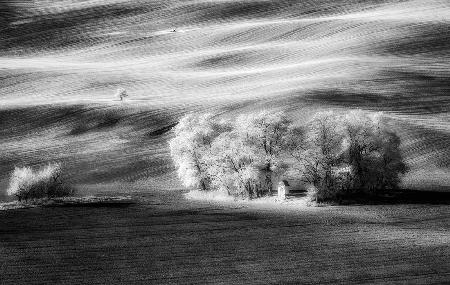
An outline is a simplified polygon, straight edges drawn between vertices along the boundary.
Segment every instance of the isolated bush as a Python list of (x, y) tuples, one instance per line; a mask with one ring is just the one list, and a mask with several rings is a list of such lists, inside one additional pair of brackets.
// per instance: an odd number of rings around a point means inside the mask
[(43, 198), (49, 198), (70, 196), (74, 194), (74, 189), (70, 187), (63, 182), (61, 168), (60, 164), (49, 164), (41, 168), (35, 170), (30, 167), (16, 167), (11, 175), (9, 187), (7, 191), (8, 195), (17, 197), (19, 201), (23, 200)]

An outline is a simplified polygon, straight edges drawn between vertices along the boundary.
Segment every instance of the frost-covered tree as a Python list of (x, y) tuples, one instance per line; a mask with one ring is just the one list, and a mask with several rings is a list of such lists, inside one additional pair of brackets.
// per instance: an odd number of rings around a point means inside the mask
[(303, 143), (299, 148), (295, 149), (292, 153), (294, 157), (298, 160), (303, 177), (305, 181), (313, 185), (317, 191), (317, 198), (320, 199), (328, 197), (332, 197), (338, 192), (338, 188), (340, 188), (338, 176), (336, 170), (341, 167), (343, 154), (345, 150), (343, 135), (343, 131), (341, 127), (341, 117), (332, 112), (319, 112), (307, 123)]
[(209, 172), (212, 178), (213, 185), (218, 189), (226, 191), (229, 195), (251, 198), (262, 196), (261, 171), (256, 167), (258, 158), (251, 146), (245, 143), (241, 136), (234, 131), (230, 131), (221, 134), (213, 141), (211, 154), (209, 157)]
[(286, 165), (283, 160), (283, 156), (287, 150), (289, 130), (292, 123), (283, 112), (273, 112), (266, 110), (260, 112), (247, 114), (239, 116), (236, 121), (236, 128), (237, 135), (243, 142), (253, 153), (255, 157), (255, 167), (259, 169), (263, 175), (264, 179), (262, 185), (264, 185), (262, 190), (265, 194), (270, 193), (273, 187), (273, 181), (286, 170)]
[[(186, 187), (193, 187), (205, 190), (223, 190), (232, 195), (252, 198), (264, 196), (271, 192), (274, 180), (284, 173), (288, 167), (298, 167), (304, 180), (313, 186), (315, 200), (337, 199), (341, 196), (360, 192), (374, 193), (380, 190), (399, 187), (401, 173), (405, 173), (407, 169), (400, 152), (400, 139), (380, 112), (374, 114), (361, 111), (353, 111), (343, 115), (332, 112), (321, 112), (312, 117), (304, 126), (295, 126), (283, 113), (263, 111), (256, 113), (246, 114), (227, 122), (219, 122), (210, 114), (196, 115), (192, 114), (184, 117), (175, 128), (175, 136), (170, 142), (170, 150), (180, 178)], [(289, 152), (298, 162), (292, 164), (292, 159), (287, 158)]]
[(392, 129), (390, 129), (382, 113), (370, 113), (357, 110), (343, 115), (332, 112), (318, 112), (307, 125), (304, 143), (301, 149), (293, 153), (300, 163), (304, 179), (314, 186), (314, 199), (319, 200), (335, 199), (340, 196), (359, 193), (374, 194), (385, 189), (397, 188), (400, 182), (400, 175), (408, 171), (400, 152), (400, 139)]
[(347, 161), (351, 168), (352, 172), (352, 186), (353, 190), (362, 190), (368, 193), (373, 193), (380, 190), (397, 188), (400, 182), (400, 175), (407, 171), (407, 167), (403, 160), (400, 150), (400, 139), (394, 131), (390, 129), (386, 119), (382, 113), (369, 113), (358, 110), (347, 114), (344, 121), (345, 127), (345, 135), (348, 147), (347, 154)]
[(177, 169), (178, 175), (186, 187), (194, 187), (203, 190), (211, 190), (211, 177), (208, 171), (208, 165), (207, 163), (212, 141), (216, 137), (223, 131), (224, 126), (215, 121), (212, 114), (203, 114), (199, 115), (191, 114), (182, 118), (174, 129), (175, 135), (173, 139), (171, 139), (169, 143), (171, 155)]
[(185, 186), (208, 190), (212, 188), (224, 190), (233, 195), (251, 197), (259, 197), (270, 193), (274, 178), (286, 170), (286, 165), (282, 159), (282, 155), (286, 150), (286, 139), (290, 123), (282, 113), (273, 113), (265, 111), (257, 113), (242, 115), (233, 121), (217, 123), (210, 114), (202, 115), (190, 115), (183, 118), (175, 129), (175, 136), (170, 142), (171, 153), (178, 171), (178, 174)]

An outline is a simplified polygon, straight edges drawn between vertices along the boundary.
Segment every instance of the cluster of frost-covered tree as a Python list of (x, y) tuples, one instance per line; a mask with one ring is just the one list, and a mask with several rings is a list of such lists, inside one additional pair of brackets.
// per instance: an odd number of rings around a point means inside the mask
[(319, 201), (336, 199), (343, 196), (355, 194), (375, 194), (385, 190), (398, 188), (400, 181), (400, 175), (405, 173), (407, 169), (400, 152), (400, 138), (390, 127), (382, 113), (369, 113), (359, 110), (350, 112), (345, 115), (339, 115), (332, 112), (324, 112), (316, 114), (306, 125), (302, 142), (293, 150), (292, 154), (296, 159), (303, 179), (311, 184), (310, 193), (313, 199)]
[(298, 178), (311, 184), (310, 197), (318, 201), (334, 199), (344, 195), (359, 193), (372, 194), (382, 190), (396, 188), (400, 182), (400, 175), (406, 172), (406, 166), (401, 156), (399, 137), (392, 131), (381, 113), (368, 113), (361, 111), (353, 111), (345, 115), (328, 112), (317, 113), (310, 121), (295, 125), (283, 112), (262, 111), (239, 116), (233, 120), (221, 120), (210, 114), (186, 115), (175, 128), (175, 136), (170, 142), (170, 150), (180, 178), (186, 187), (208, 190), (220, 190), (234, 196), (255, 198), (270, 194), (273, 184), (288, 170), (297, 170)]

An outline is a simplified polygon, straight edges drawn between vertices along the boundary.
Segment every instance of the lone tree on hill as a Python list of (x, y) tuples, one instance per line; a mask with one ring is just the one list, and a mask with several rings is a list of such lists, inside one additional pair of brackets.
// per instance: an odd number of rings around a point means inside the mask
[(116, 97), (119, 97), (120, 101), (123, 101), (123, 99), (129, 96), (126, 90), (122, 88), (119, 88), (116, 92)]

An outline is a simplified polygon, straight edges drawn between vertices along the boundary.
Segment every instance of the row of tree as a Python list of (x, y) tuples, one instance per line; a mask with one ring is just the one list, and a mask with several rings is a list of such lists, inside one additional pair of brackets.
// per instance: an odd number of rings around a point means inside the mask
[(180, 178), (185, 186), (207, 190), (223, 190), (231, 195), (252, 198), (260, 197), (270, 193), (275, 182), (288, 171), (297, 173), (298, 177), (312, 186), (312, 198), (319, 201), (334, 199), (340, 196), (361, 192), (372, 194), (382, 190), (396, 188), (400, 182), (400, 175), (406, 172), (407, 168), (400, 153), (400, 138), (389, 127), (382, 113), (367, 113), (359, 110), (343, 115), (331, 112), (318, 113), (307, 122), (296, 125), (282, 112), (266, 111), (241, 115), (232, 120), (221, 120), (212, 114), (188, 115), (182, 118), (174, 130), (175, 136), (170, 142), (170, 150)]

